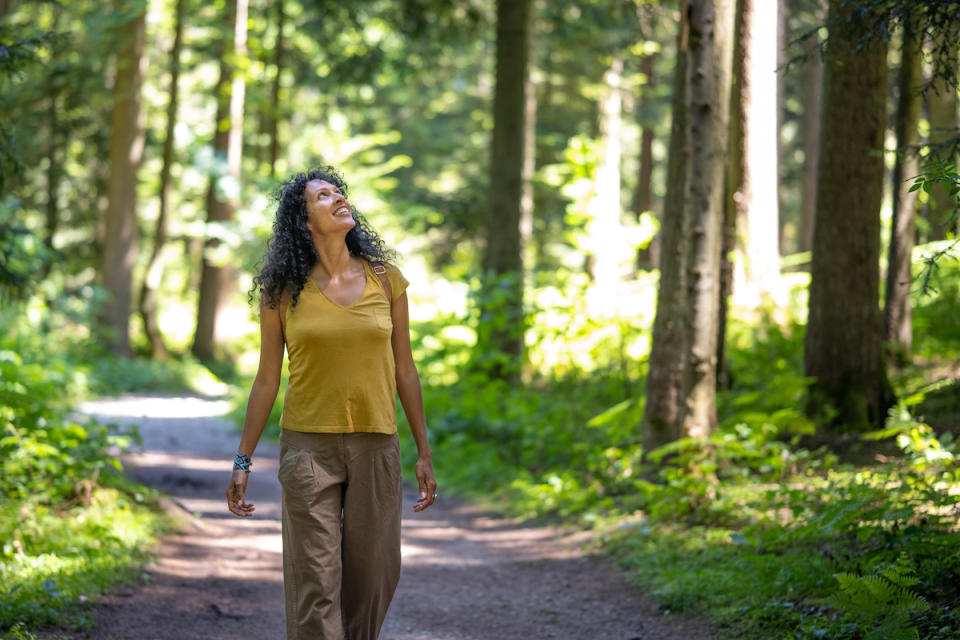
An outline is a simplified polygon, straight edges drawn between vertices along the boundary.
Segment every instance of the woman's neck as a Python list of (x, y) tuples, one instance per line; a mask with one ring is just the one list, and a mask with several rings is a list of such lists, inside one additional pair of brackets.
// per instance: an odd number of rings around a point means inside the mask
[(323, 271), (328, 278), (335, 279), (351, 270), (351, 257), (344, 238), (319, 238), (314, 236), (313, 240), (318, 256), (317, 267)]

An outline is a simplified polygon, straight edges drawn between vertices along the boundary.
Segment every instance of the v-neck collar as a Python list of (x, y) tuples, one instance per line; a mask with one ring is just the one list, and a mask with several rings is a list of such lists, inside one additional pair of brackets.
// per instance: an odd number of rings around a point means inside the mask
[(361, 258), (363, 263), (364, 279), (364, 286), (359, 296), (352, 302), (348, 304), (340, 304), (327, 295), (316, 280), (312, 275), (308, 276), (309, 280), (313, 285), (323, 296), (329, 302), (339, 308), (344, 309), (348, 309), (353, 307), (362, 300), (370, 284), (370, 275), (367, 261)]

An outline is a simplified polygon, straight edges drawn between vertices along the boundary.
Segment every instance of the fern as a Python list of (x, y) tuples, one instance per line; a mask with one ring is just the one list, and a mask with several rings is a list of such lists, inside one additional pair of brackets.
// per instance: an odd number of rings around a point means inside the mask
[(901, 554), (897, 561), (880, 569), (871, 575), (859, 576), (848, 573), (839, 573), (835, 575), (839, 588), (828, 600), (830, 605), (842, 611), (851, 619), (869, 628), (868, 638), (880, 640), (916, 640), (919, 636), (917, 629), (911, 624), (910, 613), (926, 610), (929, 605), (925, 599), (911, 590), (918, 582), (907, 554)]

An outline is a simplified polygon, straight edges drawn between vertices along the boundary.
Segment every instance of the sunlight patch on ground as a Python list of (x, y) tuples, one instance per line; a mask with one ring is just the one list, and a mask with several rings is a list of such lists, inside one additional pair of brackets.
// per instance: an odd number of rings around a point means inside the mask
[(430, 550), (423, 546), (407, 544), (401, 544), (401, 556), (405, 559), (430, 553)]
[(108, 418), (185, 418), (216, 417), (226, 415), (230, 410), (230, 403), (226, 400), (210, 400), (192, 397), (154, 397), (132, 396), (118, 398), (95, 400), (82, 403), (77, 409), (82, 412)]
[[(152, 451), (147, 452), (130, 454), (124, 458), (133, 466), (137, 468), (144, 468), (167, 467), (200, 471), (225, 472), (229, 469), (229, 464), (220, 458), (185, 456), (182, 452), (167, 453)], [(275, 471), (277, 467), (277, 462), (273, 457), (265, 456), (256, 457), (256, 471), (262, 473)]]

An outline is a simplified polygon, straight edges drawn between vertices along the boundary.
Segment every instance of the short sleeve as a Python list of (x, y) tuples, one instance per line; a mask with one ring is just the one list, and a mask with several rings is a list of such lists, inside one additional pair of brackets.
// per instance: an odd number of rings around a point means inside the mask
[(404, 276), (399, 269), (392, 265), (387, 264), (386, 274), (391, 287), (392, 301), (396, 300), (402, 295), (409, 285), (409, 281)]

